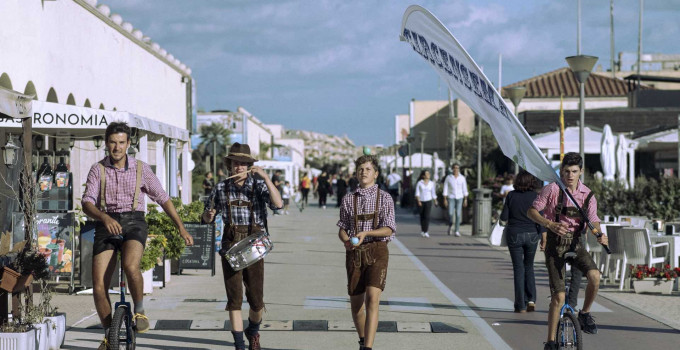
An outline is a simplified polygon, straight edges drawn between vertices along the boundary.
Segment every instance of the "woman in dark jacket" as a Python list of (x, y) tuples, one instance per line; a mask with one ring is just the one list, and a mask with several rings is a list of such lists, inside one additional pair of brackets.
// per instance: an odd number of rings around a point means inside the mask
[(529, 173), (523, 170), (516, 176), (514, 186), (515, 190), (510, 192), (506, 197), (500, 220), (507, 223), (505, 230), (506, 239), (513, 266), (515, 299), (514, 306), (515, 312), (521, 313), (535, 310), (536, 294), (534, 266), (534, 259), (538, 243), (544, 228), (536, 224), (527, 217), (527, 212), (537, 196), (538, 179)]

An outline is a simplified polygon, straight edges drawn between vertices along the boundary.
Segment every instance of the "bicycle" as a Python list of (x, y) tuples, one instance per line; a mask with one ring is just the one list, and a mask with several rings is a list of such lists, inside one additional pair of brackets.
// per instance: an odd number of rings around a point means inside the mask
[[(583, 349), (582, 332), (578, 318), (577, 312), (569, 304), (566, 296), (569, 295), (570, 284), (566, 283), (565, 286), (565, 302), (560, 311), (560, 316), (555, 339), (559, 349), (575, 349), (579, 350)], [(567, 252), (565, 255), (565, 269), (567, 264), (571, 265), (571, 262), (576, 255), (576, 252)]]
[(122, 262), (124, 256), (121, 248), (123, 241), (123, 235), (115, 235), (108, 238), (106, 241), (114, 245), (114, 254), (120, 251), (120, 273), (119, 277), (120, 287), (120, 301), (115, 303), (114, 308), (115, 311), (112, 320), (107, 336), (108, 344), (108, 349), (119, 349), (134, 350), (136, 345), (136, 332), (133, 323), (133, 317), (131, 309), (131, 304), (125, 300), (126, 286), (124, 271)]

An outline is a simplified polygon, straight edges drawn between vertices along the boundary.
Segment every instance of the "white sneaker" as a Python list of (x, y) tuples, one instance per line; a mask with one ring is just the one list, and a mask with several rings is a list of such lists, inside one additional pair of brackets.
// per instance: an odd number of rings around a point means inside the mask
[(287, 211), (285, 211), (285, 215), (289, 215), (289, 212)]
[(424, 232), (423, 237), (427, 238), (431, 237), (430, 236), (428, 232)]
[(425, 232), (421, 232), (421, 236), (423, 237), (427, 237), (425, 235)]
[(324, 204), (323, 209), (324, 210), (326, 210), (326, 206)]
[(460, 232), (456, 231), (455, 234), (456, 237), (460, 237), (461, 236)]

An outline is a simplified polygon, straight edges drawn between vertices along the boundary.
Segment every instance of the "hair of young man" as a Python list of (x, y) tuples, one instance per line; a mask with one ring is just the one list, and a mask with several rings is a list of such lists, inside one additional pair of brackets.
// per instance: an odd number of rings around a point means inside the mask
[(131, 128), (124, 122), (113, 122), (107, 126), (105, 134), (105, 141), (108, 142), (110, 134), (111, 135), (120, 133), (124, 133), (128, 136), (127, 137), (128, 142), (130, 140), (131, 132)]
[(355, 166), (358, 170), (361, 166), (362, 165), (369, 162), (373, 165), (372, 166), (377, 173), (380, 173), (379, 164), (378, 165), (378, 160), (375, 156), (371, 155), (363, 155), (358, 158), (355, 162)]
[(561, 169), (563, 169), (567, 167), (576, 165), (577, 167), (578, 165), (581, 170), (583, 167), (583, 160), (580, 155), (579, 153), (573, 152), (568, 152), (570, 153), (566, 153), (562, 161), (561, 165)]
[(530, 173), (525, 170), (521, 170), (516, 176), (514, 181), (514, 185), (515, 190), (522, 192), (535, 190), (538, 182), (536, 178)]

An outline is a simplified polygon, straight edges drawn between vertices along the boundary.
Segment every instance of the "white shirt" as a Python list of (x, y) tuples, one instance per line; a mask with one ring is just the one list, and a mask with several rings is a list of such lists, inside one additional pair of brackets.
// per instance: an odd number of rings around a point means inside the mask
[(426, 185), (424, 180), (420, 180), (416, 185), (416, 189), (415, 196), (418, 197), (421, 202), (430, 201), (436, 198), (435, 183), (430, 179)]
[(514, 185), (510, 184), (511, 185), (507, 185), (503, 184), (500, 190), (500, 194), (503, 195), (512, 191), (514, 191)]
[(285, 186), (283, 187), (282, 198), (290, 198), (293, 192), (292, 188), (289, 186)]
[(460, 174), (456, 178), (453, 174), (449, 174), (445, 179), (445, 182), (443, 191), (443, 195), (450, 198), (460, 199), (468, 196), (467, 182), (464, 176)]
[(387, 180), (389, 188), (393, 189), (398, 188), (398, 183), (402, 180), (400, 175), (395, 172), (394, 172), (389, 175), (388, 174)]

